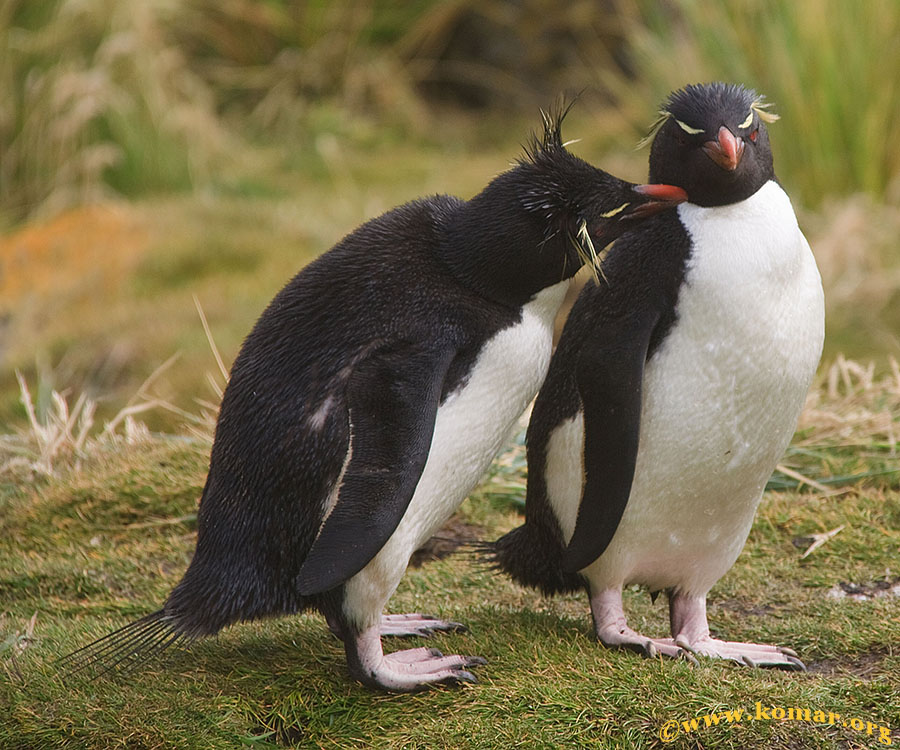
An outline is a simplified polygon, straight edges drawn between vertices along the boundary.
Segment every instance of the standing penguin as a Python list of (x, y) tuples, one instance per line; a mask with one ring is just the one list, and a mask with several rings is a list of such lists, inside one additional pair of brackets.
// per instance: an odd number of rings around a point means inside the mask
[(411, 555), (454, 511), (477, 482), (543, 380), (550, 358), (553, 321), (570, 281), (585, 257), (584, 246), (604, 245), (641, 218), (685, 200), (681, 188), (624, 183), (568, 153), (559, 135), (564, 112), (545, 118), (543, 139), (535, 138), (518, 164), (469, 201), (443, 195), (409, 203), (363, 225), (290, 281), (262, 314), (236, 358), (221, 406), (206, 484), (199, 504), (197, 548), (187, 572), (160, 609), (69, 656), (70, 671), (92, 664), (130, 666), (178, 641), (213, 634), (230, 623), (318, 608), (344, 643), (351, 675), (367, 685), (393, 691), (414, 691), (432, 684), (475, 680), (466, 669), (484, 660), (421, 648), (383, 654), (381, 635), (421, 635), (462, 626), (423, 615), (381, 615), (401, 579)]
[[(534, 408), (527, 435), (529, 475), (525, 523), (491, 545), (490, 557), (518, 582), (552, 593), (587, 588), (596, 632), (601, 643), (653, 655), (719, 657), (753, 665), (800, 669), (804, 667), (791, 649), (713, 639), (707, 626), (706, 597), (711, 587), (729, 570), (743, 546), (768, 479), (790, 440), (821, 354), (824, 334), (824, 302), (819, 272), (787, 196), (776, 180), (765, 123), (777, 119), (755, 93), (738, 85), (692, 85), (671, 94), (662, 111), (650, 155), (650, 179), (684, 187), (689, 201), (643, 225), (615, 244), (604, 263), (604, 280), (587, 286), (574, 305)], [(622, 604), (622, 588), (633, 583), (668, 592), (672, 638), (649, 638), (628, 628)]]

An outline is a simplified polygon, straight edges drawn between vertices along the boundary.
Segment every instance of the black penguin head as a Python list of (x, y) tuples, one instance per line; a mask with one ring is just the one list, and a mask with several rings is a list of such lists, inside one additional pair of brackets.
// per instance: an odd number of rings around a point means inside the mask
[(573, 276), (586, 261), (595, 260), (597, 252), (637, 222), (653, 214), (687, 200), (685, 190), (669, 185), (637, 185), (619, 179), (589, 164), (568, 151), (559, 132), (562, 123), (572, 104), (549, 114), (543, 113), (543, 134), (532, 138), (514, 168), (498, 176), (480, 193), (469, 201), (455, 223), (451, 253), (454, 266), (486, 295), (520, 304), (542, 289)]
[(713, 83), (690, 85), (672, 93), (660, 111), (660, 116), (651, 130), (650, 180), (679, 185), (687, 191), (689, 201), (702, 206), (724, 205), (744, 200), (774, 177), (772, 153), (765, 125), (779, 118), (766, 110), (770, 106), (754, 91), (735, 84)]
[(574, 275), (586, 261), (596, 261), (596, 253), (638, 221), (688, 199), (683, 189), (666, 185), (638, 185), (618, 179), (569, 153), (559, 131), (571, 104), (544, 115), (543, 135), (533, 137), (513, 169), (498, 176), (468, 203), (456, 219), (449, 256), (461, 276), (487, 296), (521, 305), (536, 293)]
[(523, 206), (545, 224), (546, 238), (563, 235), (581, 259), (587, 260), (581, 251), (587, 243), (602, 248), (633, 226), (636, 221), (687, 200), (686, 191), (673, 185), (659, 184), (635, 185), (594, 167), (568, 151), (561, 135), (561, 125), (572, 104), (558, 108), (555, 114), (542, 113), (544, 121), (543, 137), (533, 136), (515, 170), (527, 183), (522, 200)]

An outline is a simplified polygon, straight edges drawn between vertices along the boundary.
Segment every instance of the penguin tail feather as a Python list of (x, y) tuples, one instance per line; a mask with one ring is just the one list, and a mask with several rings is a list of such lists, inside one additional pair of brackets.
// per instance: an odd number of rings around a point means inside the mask
[(179, 630), (177, 616), (168, 614), (162, 608), (124, 626), (61, 658), (56, 664), (63, 677), (86, 671), (95, 678), (108, 673), (127, 674), (179, 643), (191, 643), (196, 637)]
[(492, 570), (504, 572), (521, 585), (539, 590), (544, 596), (583, 590), (586, 582), (579, 574), (565, 570), (562, 563), (564, 548), (557, 541), (539, 533), (527, 523), (514, 529), (493, 542), (473, 542), (468, 545), (480, 563), (486, 565)]

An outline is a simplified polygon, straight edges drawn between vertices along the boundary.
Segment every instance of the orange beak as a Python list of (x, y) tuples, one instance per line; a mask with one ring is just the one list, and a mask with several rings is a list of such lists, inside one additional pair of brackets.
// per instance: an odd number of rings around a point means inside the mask
[(644, 184), (633, 186), (633, 190), (641, 195), (651, 199), (631, 207), (628, 214), (622, 218), (641, 218), (675, 206), (688, 200), (688, 195), (681, 187), (664, 184)]
[(744, 147), (743, 140), (737, 138), (724, 125), (719, 128), (717, 140), (704, 143), (702, 148), (714, 162), (727, 171), (734, 172), (737, 168), (743, 155)]

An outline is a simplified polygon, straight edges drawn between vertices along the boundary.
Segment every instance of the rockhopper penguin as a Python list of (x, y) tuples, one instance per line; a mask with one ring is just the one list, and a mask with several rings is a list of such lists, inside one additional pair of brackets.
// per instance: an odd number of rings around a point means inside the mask
[[(753, 90), (715, 82), (673, 92), (661, 112), (650, 155), (650, 179), (684, 187), (690, 201), (643, 224), (616, 243), (603, 263), (603, 280), (588, 284), (573, 307), (534, 408), (527, 434), (528, 479), (525, 523), (490, 545), (490, 558), (517, 581), (550, 593), (587, 588), (596, 634), (603, 645), (694, 660), (694, 654), (729, 659), (751, 665), (804, 668), (791, 649), (711, 638), (706, 617), (706, 593), (731, 568), (743, 546), (768, 479), (790, 440), (821, 354), (824, 332), (823, 292), (816, 264), (786, 195), (777, 181), (765, 123), (776, 119)], [(622, 588), (634, 583), (668, 594), (672, 638), (649, 638), (628, 627), (622, 604)]]
[(419, 614), (382, 616), (382, 610), (402, 578), (411, 554), (443, 524), (478, 481), (543, 380), (550, 358), (553, 321), (571, 278), (583, 263), (587, 246), (601, 247), (641, 219), (686, 199), (683, 189), (662, 185), (632, 186), (569, 154), (559, 134), (563, 111), (544, 118), (543, 138), (534, 138), (517, 164), (468, 201), (444, 195), (411, 202), (364, 224), (291, 280), (263, 312), (235, 360), (218, 419), (207, 481), (200, 501), (196, 552), (184, 576), (159, 610), (71, 655), (65, 663), (70, 671), (92, 664), (130, 666), (178, 641), (213, 634), (230, 623), (318, 608), (344, 643), (351, 675), (367, 685), (392, 691), (414, 691), (432, 684), (475, 680), (466, 669), (484, 660), (419, 648), (383, 654), (381, 635), (423, 635), (462, 626)]

